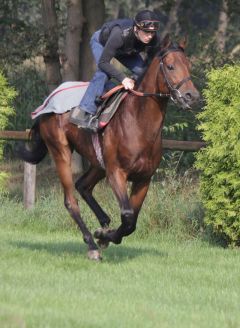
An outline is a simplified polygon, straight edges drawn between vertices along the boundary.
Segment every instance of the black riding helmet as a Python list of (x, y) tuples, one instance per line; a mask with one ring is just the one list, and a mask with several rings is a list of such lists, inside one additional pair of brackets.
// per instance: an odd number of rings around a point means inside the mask
[(160, 27), (160, 20), (157, 14), (149, 10), (143, 10), (136, 14), (134, 21), (136, 26), (140, 29), (144, 31), (158, 31)]

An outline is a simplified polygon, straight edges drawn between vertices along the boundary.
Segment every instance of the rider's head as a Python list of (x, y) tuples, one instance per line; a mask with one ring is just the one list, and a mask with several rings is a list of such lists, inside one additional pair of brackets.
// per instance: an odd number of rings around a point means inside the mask
[(157, 14), (149, 10), (142, 10), (135, 16), (134, 21), (134, 30), (136, 35), (141, 42), (145, 43), (149, 43), (157, 31), (159, 30), (160, 26), (160, 20)]
[(143, 10), (136, 14), (136, 15), (134, 19), (134, 22), (138, 29), (142, 30), (146, 32), (155, 32), (159, 30), (160, 26), (160, 20), (157, 14), (152, 11), (148, 10)]

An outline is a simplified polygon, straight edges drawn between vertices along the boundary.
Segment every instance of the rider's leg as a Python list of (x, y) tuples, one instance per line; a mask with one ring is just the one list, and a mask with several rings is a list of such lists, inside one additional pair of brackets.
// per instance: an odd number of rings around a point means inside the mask
[[(90, 129), (96, 129), (96, 122), (93, 118), (96, 112), (97, 108), (95, 101), (96, 98), (102, 95), (104, 88), (105, 83), (108, 79), (107, 75), (103, 71), (98, 70), (94, 75), (87, 89), (85, 94), (82, 99), (80, 105), (76, 107), (72, 112), (70, 119), (70, 121), (82, 127), (86, 127)], [(99, 41), (99, 37), (100, 31), (96, 31), (93, 35), (90, 42), (91, 47), (94, 58), (96, 63), (98, 63), (103, 51), (103, 47)]]
[(99, 70), (94, 74), (94, 75), (80, 103), (80, 108), (84, 111), (90, 114), (95, 115), (97, 110), (96, 104), (95, 102), (96, 98), (102, 95), (104, 90), (104, 86), (106, 82), (108, 79), (107, 75), (103, 72)]

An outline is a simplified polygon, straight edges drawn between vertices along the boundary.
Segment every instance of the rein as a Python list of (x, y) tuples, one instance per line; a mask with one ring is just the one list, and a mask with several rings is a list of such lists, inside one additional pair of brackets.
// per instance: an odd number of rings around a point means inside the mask
[(132, 93), (137, 96), (144, 97), (154, 96), (157, 97), (167, 97), (167, 98), (171, 96), (171, 94), (161, 93), (147, 93), (134, 90), (128, 90)]
[[(157, 97), (170, 97), (171, 95), (172, 94), (158, 93), (147, 93), (134, 90), (127, 90), (131, 93), (137, 96), (144, 97), (154, 96)], [(101, 97), (103, 100), (110, 97), (112, 95), (118, 91), (125, 88), (124, 87), (123, 85), (119, 85), (115, 87), (114, 88), (107, 92), (103, 95)]]

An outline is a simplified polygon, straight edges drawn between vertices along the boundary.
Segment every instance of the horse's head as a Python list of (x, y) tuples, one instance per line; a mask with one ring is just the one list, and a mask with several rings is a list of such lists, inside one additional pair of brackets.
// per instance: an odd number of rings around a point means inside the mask
[(184, 51), (186, 44), (186, 38), (179, 42), (179, 44), (171, 42), (167, 35), (163, 40), (160, 52), (158, 54), (160, 61), (160, 69), (159, 74), (161, 74), (161, 78), (159, 78), (160, 84), (159, 88), (160, 90), (170, 94), (171, 99), (177, 104), (183, 108), (188, 109), (192, 107), (192, 105), (198, 101), (200, 97), (200, 95), (193, 83), (190, 76), (190, 67), (188, 59), (185, 55)]

